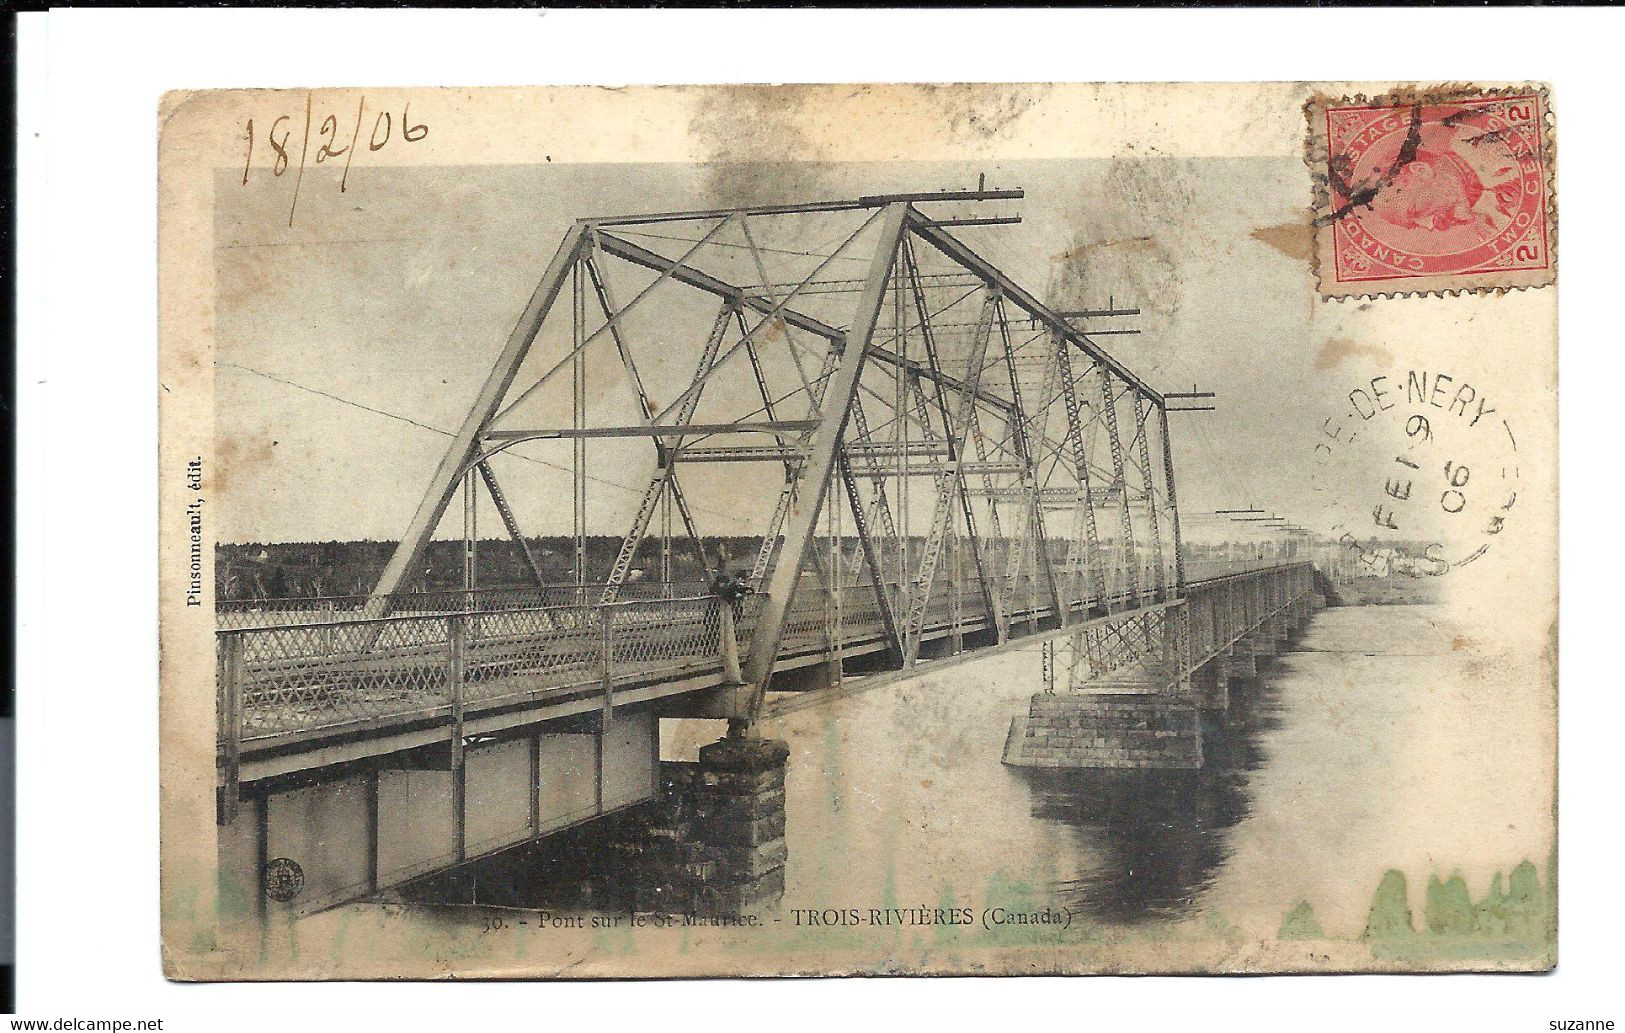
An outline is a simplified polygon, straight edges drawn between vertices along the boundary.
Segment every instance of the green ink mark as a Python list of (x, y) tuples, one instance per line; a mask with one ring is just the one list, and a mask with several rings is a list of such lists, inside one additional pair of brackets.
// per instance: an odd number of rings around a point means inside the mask
[(635, 953), (634, 931), (626, 916), (606, 913), (591, 916), (588, 920), (594, 932), (593, 939), (595, 950), (603, 954), (624, 956)]
[(1555, 903), (1549, 889), (1543, 889), (1535, 866), (1525, 859), (1505, 879), (1497, 872), (1483, 898), (1475, 903), (1460, 871), (1442, 880), (1435, 873), (1427, 884), (1422, 930), (1418, 933), (1412, 923), (1404, 876), (1396, 870), (1387, 871), (1378, 887), (1362, 938), (1368, 942), (1374, 955), (1385, 960), (1411, 963), (1490, 960), (1516, 962), (1534, 961), (1548, 968), (1555, 963)]
[(1384, 875), (1374, 896), (1362, 938), (1366, 940), (1382, 940), (1415, 936), (1408, 900), (1408, 893), (1404, 874), (1396, 869), (1390, 869)]
[(1509, 888), (1504, 902), (1507, 918), (1507, 932), (1512, 936), (1529, 941), (1549, 939), (1550, 934), (1547, 905), (1535, 867), (1526, 859), (1512, 870), (1509, 877)]
[(1447, 880), (1441, 883), (1436, 876), (1430, 878), (1426, 894), (1425, 922), (1428, 932), (1435, 935), (1468, 935), (1476, 930), (1475, 914), (1465, 880), (1457, 871)]
[(1319, 923), (1312, 907), (1307, 900), (1300, 900), (1288, 913), (1283, 920), (1276, 938), (1284, 940), (1317, 940), (1328, 939)]
[[(940, 950), (959, 946), (961, 942), (961, 926), (950, 924), (938, 924), (935, 929), (935, 947)], [(952, 884), (944, 885), (939, 905), (940, 912), (945, 915), (954, 915), (955, 900)]]

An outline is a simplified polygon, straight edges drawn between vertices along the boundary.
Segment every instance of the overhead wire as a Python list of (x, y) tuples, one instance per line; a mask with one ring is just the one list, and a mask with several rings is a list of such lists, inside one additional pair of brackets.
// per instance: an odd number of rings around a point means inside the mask
[[(215, 365), (232, 368), (377, 415), (382, 416), (447, 437), (456, 437), (451, 431), (425, 423), (404, 415), (375, 407), (330, 392), (315, 388), (245, 365), (216, 358)], [(574, 476), (574, 472), (570, 467), (518, 452), (510, 448), (500, 453), (558, 472)], [(620, 489), (641, 497), (646, 488), (626, 484), (586, 473), (584, 479), (609, 487)], [(708, 509), (691, 503), (691, 508), (733, 521), (737, 519), (737, 514)]]

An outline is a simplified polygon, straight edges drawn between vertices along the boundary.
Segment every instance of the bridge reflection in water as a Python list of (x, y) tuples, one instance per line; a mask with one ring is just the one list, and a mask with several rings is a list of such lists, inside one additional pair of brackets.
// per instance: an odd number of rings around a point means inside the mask
[(1079, 854), (1080, 875), (1057, 885), (1059, 902), (1105, 924), (1128, 924), (1189, 918), (1199, 910), (1202, 894), (1210, 888), (1231, 855), (1231, 832), (1250, 812), (1249, 779), (1267, 760), (1261, 745), (1266, 734), (1280, 727), (1279, 695), (1268, 674), (1242, 692), (1232, 691), (1228, 714), (1204, 713), (1205, 762), (1199, 770), (1102, 770), (1026, 771), (1035, 819), (1054, 821), (1072, 829)]
[[(1264, 666), (1258, 678), (1231, 687), (1228, 711), (1203, 711), (1204, 764), (1197, 770), (1013, 769), (1026, 787), (1032, 821), (1070, 830), (1070, 876), (1052, 884), (1054, 902), (1106, 926), (1188, 920), (1203, 908), (1203, 898), (1232, 855), (1232, 832), (1253, 813), (1250, 777), (1268, 761), (1263, 742), (1283, 724), (1277, 677), (1288, 671), (1278, 663)], [(523, 845), (403, 887), (391, 897), (419, 904), (614, 914), (639, 909), (638, 888), (659, 880), (664, 861), (628, 847), (653, 816), (648, 808), (632, 810)], [(802, 786), (789, 800), (790, 820), (819, 821), (819, 809), (801, 812), (829, 787)], [(970, 812), (984, 812), (990, 801), (965, 802)], [(782, 903), (782, 892), (757, 904), (768, 907)], [(798, 884), (794, 857), (790, 884)]]

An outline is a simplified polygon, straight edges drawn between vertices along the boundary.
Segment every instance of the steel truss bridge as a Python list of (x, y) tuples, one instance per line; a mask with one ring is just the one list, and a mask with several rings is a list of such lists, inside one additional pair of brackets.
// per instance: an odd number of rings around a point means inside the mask
[[(935, 659), (992, 652), (1023, 640), (1066, 644), (1072, 683), (1126, 678), (1156, 692), (1186, 692), (1194, 672), (1267, 622), (1307, 605), (1313, 568), (1288, 561), (1248, 570), (1188, 570), (1183, 560), (1168, 413), (1180, 409), (949, 230), (1010, 220), (937, 218), (932, 206), (1021, 196), (1018, 191), (964, 191), (797, 205), (582, 219), (568, 231), (429, 484), (374, 591), (366, 596), (220, 605), (218, 740), (222, 871), (253, 880), (268, 858), (304, 853), (311, 892), (293, 906), (303, 911), (358, 897), (648, 798), (655, 790), (660, 717), (727, 717), (740, 732), (790, 692), (822, 691), (849, 679), (899, 677)], [(559, 486), (525, 493), (522, 482), (542, 458), (570, 472), (573, 551), (564, 570), (525, 533), (528, 520), (563, 518)], [(483, 585), (479, 523), (495, 517), (523, 558), (530, 585)], [(462, 587), (428, 592), (420, 583), (428, 543), (462, 521)], [(644, 476), (634, 506), (603, 502), (604, 472)], [(720, 570), (738, 571), (754, 591), (734, 606), (707, 588)], [(620, 543), (612, 561), (595, 567), (588, 540), (612, 533)], [(747, 555), (720, 555), (722, 538), (755, 543)], [(260, 915), (278, 905), (250, 892)]]

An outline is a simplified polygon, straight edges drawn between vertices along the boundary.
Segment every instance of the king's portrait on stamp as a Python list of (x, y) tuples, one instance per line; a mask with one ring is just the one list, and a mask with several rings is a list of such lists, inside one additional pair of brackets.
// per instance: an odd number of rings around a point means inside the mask
[(1551, 283), (1555, 275), (1555, 245), (1552, 126), (1548, 94), (1542, 90), (1513, 88), (1485, 91), (1458, 86), (1400, 92), (1376, 98), (1314, 99), (1307, 105), (1310, 139), (1308, 154), (1316, 185), (1316, 259), (1322, 296), (1338, 297), (1537, 287)]

